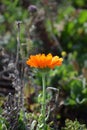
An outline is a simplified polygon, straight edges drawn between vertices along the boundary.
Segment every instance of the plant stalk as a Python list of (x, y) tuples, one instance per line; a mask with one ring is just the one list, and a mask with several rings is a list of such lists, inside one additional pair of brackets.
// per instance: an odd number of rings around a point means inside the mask
[(42, 110), (43, 123), (44, 127), (43, 125), (44, 130), (46, 130), (46, 123), (45, 119), (46, 115), (46, 91), (45, 78), (45, 73), (42, 73), (42, 79), (43, 91), (43, 97)]

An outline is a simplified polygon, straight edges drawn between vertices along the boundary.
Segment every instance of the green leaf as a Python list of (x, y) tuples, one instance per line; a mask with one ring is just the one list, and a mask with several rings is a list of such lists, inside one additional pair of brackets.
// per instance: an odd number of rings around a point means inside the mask
[(70, 105), (71, 106), (76, 105), (76, 104), (75, 100), (71, 99), (72, 98), (67, 98), (65, 102), (65, 105)]
[(85, 10), (81, 11), (81, 13), (79, 14), (79, 18), (78, 19), (79, 23), (83, 24), (83, 23), (87, 21), (87, 10)]

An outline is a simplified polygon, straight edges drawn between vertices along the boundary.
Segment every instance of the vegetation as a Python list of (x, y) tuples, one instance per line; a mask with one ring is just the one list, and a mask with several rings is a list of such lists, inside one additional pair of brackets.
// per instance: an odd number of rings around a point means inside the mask
[[(87, 5), (87, 1), (85, 0), (35, 0), (29, 0), (31, 1), (24, 0), (18, 1), (20, 0), (11, 1), (5, 0), (1, 0), (0, 3), (0, 130), (63, 130), (87, 130), (87, 67)], [(36, 56), (30, 56), (34, 54)], [(61, 62), (63, 57), (63, 63)]]

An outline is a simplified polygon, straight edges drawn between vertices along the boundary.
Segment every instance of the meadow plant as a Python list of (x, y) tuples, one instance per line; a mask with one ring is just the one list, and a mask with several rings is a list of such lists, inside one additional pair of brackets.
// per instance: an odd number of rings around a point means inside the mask
[(76, 120), (74, 121), (67, 119), (66, 119), (65, 123), (65, 127), (61, 129), (64, 130), (87, 130), (86, 125), (84, 124), (80, 124), (79, 121)]
[(30, 57), (26, 62), (26, 64), (30, 66), (31, 67), (37, 68), (41, 73), (42, 75), (42, 81), (43, 95), (42, 105), (41, 112), (42, 125), (40, 127), (41, 129), (46, 130), (48, 129), (46, 122), (46, 84), (45, 79), (47, 74), (49, 70), (50, 69), (54, 69), (55, 66), (61, 66), (62, 64), (63, 59), (58, 57), (59, 56), (52, 56), (52, 54), (44, 55), (46, 54), (39, 54), (35, 55), (31, 55)]

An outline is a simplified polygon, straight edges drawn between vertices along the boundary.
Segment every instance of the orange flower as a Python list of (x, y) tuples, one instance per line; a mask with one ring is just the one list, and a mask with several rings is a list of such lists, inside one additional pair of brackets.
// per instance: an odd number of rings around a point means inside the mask
[(47, 56), (44, 54), (31, 55), (30, 57), (26, 62), (26, 64), (32, 66), (30, 67), (41, 68), (41, 69), (44, 68), (51, 68), (52, 69), (56, 66), (60, 66), (62, 63), (63, 59), (58, 57), (59, 56), (51, 56), (53, 55), (49, 53)]

